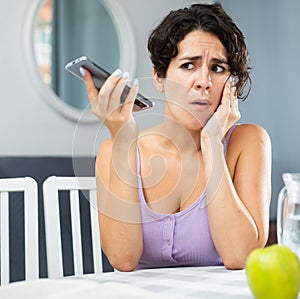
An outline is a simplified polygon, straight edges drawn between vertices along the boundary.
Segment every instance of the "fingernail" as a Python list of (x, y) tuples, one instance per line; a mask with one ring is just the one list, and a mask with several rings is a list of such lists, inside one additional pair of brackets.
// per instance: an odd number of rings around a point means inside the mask
[(139, 84), (139, 80), (138, 79), (134, 79), (133, 84), (133, 85), (137, 87)]
[(79, 70), (82, 76), (85, 76), (85, 70), (81, 67), (80, 66)]
[(228, 83), (232, 83), (233, 81), (233, 80), (232, 76), (230, 76), (228, 81), (230, 82)]
[(129, 78), (129, 72), (125, 72), (122, 77), (125, 79)]
[(121, 71), (120, 69), (116, 69), (113, 73), (113, 75), (118, 76), (120, 76), (122, 72)]

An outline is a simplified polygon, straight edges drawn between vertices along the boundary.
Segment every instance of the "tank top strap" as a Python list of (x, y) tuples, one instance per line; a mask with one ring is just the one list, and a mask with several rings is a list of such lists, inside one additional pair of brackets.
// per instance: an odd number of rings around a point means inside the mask
[(234, 124), (231, 128), (230, 128), (225, 137), (224, 144), (223, 142), (224, 146), (224, 152), (225, 156), (227, 154), (228, 144), (231, 136), (235, 128), (239, 125), (241, 124), (239, 123)]
[(144, 202), (143, 190), (141, 174), (141, 166), (140, 155), (139, 150), (137, 145), (136, 148), (136, 170), (137, 174), (138, 188), (139, 197), (141, 202)]

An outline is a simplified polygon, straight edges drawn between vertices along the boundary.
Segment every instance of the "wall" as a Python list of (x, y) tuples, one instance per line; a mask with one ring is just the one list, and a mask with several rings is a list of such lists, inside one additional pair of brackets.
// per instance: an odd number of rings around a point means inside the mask
[[(277, 0), (251, 0), (223, 0), (222, 2), (228, 13), (234, 17), (245, 34), (251, 57), (253, 86), (252, 92), (248, 100), (240, 105), (243, 122), (257, 123), (265, 127), (271, 136), (273, 147), (273, 195), (271, 213), (271, 218), (276, 218), (276, 200), (279, 190), (283, 185), (281, 177), (282, 172), (300, 171), (300, 163), (299, 154), (300, 150), (298, 112), (300, 107), (299, 90), (299, 59), (300, 41), (297, 37), (300, 25), (300, 19), (298, 15), (300, 8), (300, 2), (296, 0), (281, 1)], [(32, 80), (28, 64), (24, 60), (24, 48), (29, 37), (23, 34), (27, 14), (32, 0), (0, 0), (0, 34), (1, 38), (0, 59), (1, 70), (0, 75), (0, 85), (1, 89), (0, 130), (1, 141), (0, 156), (47, 156), (93, 155), (97, 150), (98, 144), (107, 137), (107, 133), (98, 123), (82, 125), (66, 119), (51, 108), (45, 99), (38, 91)], [(128, 15), (135, 33), (138, 49), (136, 77), (142, 78), (151, 76), (151, 67), (146, 49), (146, 40), (150, 30), (169, 9), (195, 2), (186, 0), (153, 0), (149, 1), (133, 0), (112, 0), (118, 1)], [(142, 123), (140, 118), (141, 126), (149, 126), (152, 122), (145, 116), (146, 123)], [(157, 105), (157, 114), (161, 114), (161, 106)], [(147, 85), (143, 91), (149, 92)]]
[[(25, 35), (29, 14), (33, 1), (29, 0), (0, 0), (1, 7), (0, 14), (0, 34), (1, 38), (0, 59), (1, 64), (0, 81), (1, 90), (0, 129), (1, 142), (0, 151), (1, 156), (11, 155), (22, 156), (48, 155), (69, 156), (73, 154), (80, 155), (92, 155), (96, 150), (97, 146), (93, 146), (99, 129), (99, 123), (80, 125), (65, 118), (50, 107), (44, 94), (40, 93), (28, 69), (27, 56), (24, 55), (24, 50), (30, 37)], [(138, 48), (138, 64), (136, 72), (136, 77), (152, 76), (151, 67), (145, 47), (146, 40), (149, 30), (157, 20), (171, 8), (180, 6), (191, 1), (175, 0), (162, 2), (157, 0), (149, 2), (130, 0), (113, 0), (119, 2), (132, 21), (132, 26), (135, 30), (135, 37)], [(102, 130), (99, 142), (108, 135)], [(76, 148), (72, 145), (76, 142)], [(138, 12), (148, 12), (142, 14)]]
[(245, 102), (240, 104), (243, 122), (257, 123), (266, 128), (271, 137), (273, 153), (273, 164), (272, 191), (271, 218), (276, 219), (277, 199), (279, 191), (283, 185), (282, 172), (300, 172), (300, 135), (299, 112), (300, 108), (299, 81), (300, 60), (298, 58), (300, 51), (300, 41), (298, 37), (300, 26), (300, 2), (296, 0), (283, 1), (279, 0), (249, 0), (223, 0), (224, 7), (240, 26), (245, 35), (251, 58), (253, 86), (250, 96)]

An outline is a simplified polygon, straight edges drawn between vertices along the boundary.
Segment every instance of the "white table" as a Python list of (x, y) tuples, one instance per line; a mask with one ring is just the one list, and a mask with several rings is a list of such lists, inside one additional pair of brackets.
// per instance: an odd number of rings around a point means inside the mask
[(247, 283), (245, 270), (228, 271), (223, 267), (200, 267), (194, 268), (190, 267), (188, 268), (169, 268), (146, 270), (142, 270), (131, 272), (113, 272), (109, 273), (84, 275), (84, 277), (72, 277), (54, 280), (55, 279), (40, 279), (35, 281), (23, 282), (16, 282), (9, 285), (0, 287), (0, 298), (3, 299), (68, 299), (100, 299), (104, 298), (117, 299), (194, 299), (253, 299), (253, 297)]
[(158, 296), (171, 296), (171, 298), (208, 299), (254, 299), (248, 286), (246, 276), (245, 270), (235, 270), (233, 271), (227, 270), (223, 267), (186, 267), (184, 268), (165, 268), (159, 269), (141, 270), (133, 272), (119, 272), (105, 273), (101, 275), (88, 275), (86, 278), (102, 282), (121, 282), (156, 293), (155, 299)]
[(15, 282), (8, 285), (0, 287), (0, 299), (7, 299), (100, 299), (154, 299), (216, 299), (220, 298), (225, 299), (254, 299), (247, 285), (246, 274), (244, 270), (232, 271), (227, 270), (223, 267), (203, 267), (201, 268), (169, 268), (146, 270), (142, 270), (131, 272), (114, 272), (99, 274), (91, 274), (80, 277), (71, 277), (60, 279), (40, 279), (32, 281)]

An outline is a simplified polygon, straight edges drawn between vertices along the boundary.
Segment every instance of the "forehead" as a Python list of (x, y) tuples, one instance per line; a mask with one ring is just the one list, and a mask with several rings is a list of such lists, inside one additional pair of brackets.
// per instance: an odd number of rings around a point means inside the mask
[(209, 53), (214, 56), (225, 58), (227, 57), (227, 53), (226, 49), (216, 35), (199, 30), (195, 30), (187, 34), (183, 40), (178, 43), (178, 56), (192, 56), (196, 55), (203, 54), (202, 52)]

